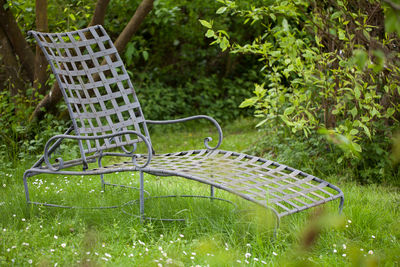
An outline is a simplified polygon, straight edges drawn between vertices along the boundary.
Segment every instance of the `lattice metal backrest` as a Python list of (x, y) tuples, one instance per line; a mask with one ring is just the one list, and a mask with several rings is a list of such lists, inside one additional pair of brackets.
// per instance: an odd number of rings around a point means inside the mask
[[(77, 134), (83, 136), (96, 136), (114, 133), (125, 130), (132, 130), (143, 134), (150, 140), (143, 114), (131, 82), (121, 59), (112, 41), (102, 26), (99, 25), (76, 31), (63, 33), (43, 33), (31, 31), (49, 62), (61, 89)], [(82, 141), (84, 153), (90, 153), (112, 148), (134, 144), (141, 141), (132, 135), (124, 135), (120, 138), (116, 138), (112, 141), (104, 139), (93, 141)]]

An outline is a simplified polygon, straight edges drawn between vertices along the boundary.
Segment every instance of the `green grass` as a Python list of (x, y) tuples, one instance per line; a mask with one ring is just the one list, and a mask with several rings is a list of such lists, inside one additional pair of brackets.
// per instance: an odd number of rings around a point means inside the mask
[[(337, 215), (338, 201), (328, 203), (321, 209), (314, 209), (284, 217), (275, 239), (271, 228), (273, 219), (263, 211), (230, 194), (218, 190), (215, 195), (235, 202), (237, 208), (225, 202), (205, 199), (154, 199), (147, 201), (146, 211), (149, 216), (165, 216), (177, 218), (186, 218), (186, 222), (170, 222), (146, 221), (143, 225), (136, 216), (138, 212), (138, 205), (127, 205), (122, 208), (105, 210), (48, 208), (39, 206), (27, 207), (25, 202), (22, 175), (27, 165), (14, 169), (0, 172), (0, 266), (22, 266), (26, 265), (47, 266), (109, 266), (193, 266), (243, 266), (283, 265), (298, 266), (346, 266), (352, 264), (356, 266), (398, 266), (400, 261), (400, 208), (400, 195), (397, 189), (375, 185), (362, 186), (334, 175), (323, 177), (337, 185), (344, 191), (346, 199), (342, 216)], [(109, 187), (103, 193), (98, 177), (68, 177), (56, 175), (34, 176), (29, 181), (33, 200), (86, 206), (123, 204), (139, 197), (137, 190)], [(179, 129), (180, 135), (173, 134), (173, 126), (166, 130), (155, 129), (152, 138), (156, 151), (160, 153), (198, 148), (202, 148), (202, 141), (209, 133), (216, 134), (210, 129), (192, 124), (188, 130)], [(209, 194), (209, 187), (192, 181), (173, 177), (153, 177), (146, 175), (145, 189), (153, 195), (161, 194)], [(247, 149), (261, 137), (261, 133), (254, 129), (254, 121), (242, 120), (224, 128), (225, 136), (222, 149), (242, 151)], [(120, 173), (106, 176), (107, 181), (116, 182), (138, 187), (138, 174)]]

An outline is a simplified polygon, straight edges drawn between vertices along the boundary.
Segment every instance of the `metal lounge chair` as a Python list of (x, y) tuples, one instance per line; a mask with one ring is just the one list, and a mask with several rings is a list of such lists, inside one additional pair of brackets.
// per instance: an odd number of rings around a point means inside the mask
[[(203, 115), (174, 120), (160, 121), (146, 120), (126, 70), (113, 43), (103, 27), (98, 25), (84, 29), (65, 33), (45, 33), (30, 31), (40, 46), (49, 63), (62, 92), (73, 125), (64, 134), (52, 137), (45, 146), (43, 156), (29, 169), (23, 175), (27, 203), (59, 207), (67, 207), (62, 205), (35, 202), (30, 199), (27, 179), (38, 174), (83, 175), (100, 175), (103, 186), (107, 185), (103, 178), (104, 174), (119, 172), (140, 172), (140, 183), (139, 216), (144, 220), (144, 203), (145, 199), (144, 180), (144, 173), (159, 176), (177, 176), (210, 185), (211, 189), (210, 198), (214, 198), (214, 188), (222, 189), (268, 209), (276, 215), (278, 226), (281, 217), (307, 209), (340, 198), (339, 211), (343, 209), (344, 193), (337, 187), (319, 178), (287, 166), (262, 158), (241, 153), (219, 150), (223, 135), (220, 126), (213, 118)], [(205, 149), (163, 154), (156, 154), (153, 148), (147, 126), (149, 124), (166, 124), (183, 122), (197, 119), (205, 119), (213, 123), (218, 131), (219, 139), (215, 147), (209, 146), (210, 136), (204, 139)], [(50, 162), (50, 157), (65, 139), (74, 139), (80, 150), (80, 158), (64, 162), (60, 157)], [(122, 157), (120, 162), (104, 167), (101, 160), (107, 156)], [(144, 144), (147, 149), (146, 153), (139, 154), (135, 148)], [(98, 165), (94, 168), (89, 166), (97, 161)], [(81, 166), (83, 171), (76, 170), (77, 166)]]

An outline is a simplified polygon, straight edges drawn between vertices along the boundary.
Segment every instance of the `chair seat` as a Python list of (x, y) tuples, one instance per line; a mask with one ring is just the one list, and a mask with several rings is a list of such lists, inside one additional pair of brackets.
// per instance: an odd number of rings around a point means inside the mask
[[(343, 197), (343, 193), (335, 186), (325, 181), (296, 169), (262, 158), (241, 153), (219, 150), (195, 150), (173, 153), (154, 155), (149, 165), (141, 170), (147, 173), (160, 176), (178, 176), (214, 186), (270, 209), (279, 217), (294, 213)], [(59, 174), (80, 174), (88, 175), (110, 173), (121, 171), (138, 171), (131, 161), (126, 161), (102, 167), (79, 172), (60, 170)], [(54, 173), (44, 168), (39, 169), (31, 169), (31, 171), (43, 173)], [(142, 155), (137, 160), (140, 165), (146, 160), (146, 156)]]

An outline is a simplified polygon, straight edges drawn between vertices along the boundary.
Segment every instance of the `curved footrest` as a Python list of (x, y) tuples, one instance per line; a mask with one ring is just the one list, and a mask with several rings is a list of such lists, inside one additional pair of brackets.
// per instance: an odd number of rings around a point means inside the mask
[[(236, 209), (237, 205), (231, 201), (221, 198), (211, 196), (191, 195), (166, 195), (162, 196), (151, 196), (143, 199), (146, 201), (146, 200), (155, 199), (176, 198), (181, 198), (179, 197), (186, 198), (201, 198), (213, 200), (223, 201), (230, 204), (234, 206), (234, 209)], [(139, 218), (146, 220), (155, 221), (186, 221), (186, 219), (182, 218), (161, 218), (149, 217), (142, 215), (133, 215), (127, 212), (123, 209), (121, 210), (126, 214)], [(125, 206), (130, 205), (139, 205), (141, 201), (137, 200), (133, 200), (125, 204)], [(197, 219), (205, 219), (205, 217), (200, 217)]]

